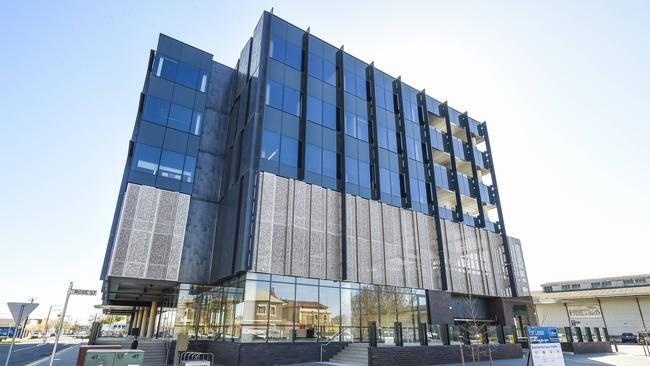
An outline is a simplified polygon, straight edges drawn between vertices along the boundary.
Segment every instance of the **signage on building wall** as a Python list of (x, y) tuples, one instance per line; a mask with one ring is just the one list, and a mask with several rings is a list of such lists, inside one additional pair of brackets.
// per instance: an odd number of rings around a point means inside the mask
[(570, 318), (575, 319), (600, 318), (602, 317), (600, 309), (598, 305), (576, 305), (572, 306), (568, 306), (568, 310)]
[(533, 365), (538, 366), (565, 366), (564, 360), (558, 333), (556, 328), (552, 327), (528, 326), (528, 335), (530, 350), (530, 354), (533, 360)]

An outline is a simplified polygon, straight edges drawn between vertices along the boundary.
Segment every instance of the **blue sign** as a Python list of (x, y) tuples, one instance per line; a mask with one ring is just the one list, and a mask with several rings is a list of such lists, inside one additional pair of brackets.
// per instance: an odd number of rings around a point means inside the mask
[(531, 344), (542, 343), (560, 343), (557, 329), (558, 328), (552, 327), (532, 326), (528, 326), (528, 337)]

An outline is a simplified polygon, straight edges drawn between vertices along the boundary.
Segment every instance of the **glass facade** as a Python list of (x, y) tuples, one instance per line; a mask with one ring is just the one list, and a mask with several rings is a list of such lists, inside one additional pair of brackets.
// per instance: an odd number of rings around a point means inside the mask
[(188, 193), (192, 192), (202, 125), (205, 111), (206, 95), (209, 78), (209, 68), (194, 65), (198, 63), (195, 59), (193, 64), (170, 57), (161, 52), (156, 52), (151, 71), (148, 77), (140, 115), (134, 134), (135, 140), (128, 179), (131, 182), (150, 185), (160, 188)]
[(404, 341), (415, 342), (418, 338), (418, 323), (427, 321), (427, 304), (424, 290), (343, 282), (249, 272), (226, 281), (220, 286), (195, 286), (183, 285), (180, 291), (176, 316), (176, 332), (188, 334), (189, 338), (247, 342), (325, 342), (340, 333), (340, 341), (368, 341), (368, 321), (376, 321), (381, 342), (393, 343), (393, 326), (396, 321), (402, 322)]

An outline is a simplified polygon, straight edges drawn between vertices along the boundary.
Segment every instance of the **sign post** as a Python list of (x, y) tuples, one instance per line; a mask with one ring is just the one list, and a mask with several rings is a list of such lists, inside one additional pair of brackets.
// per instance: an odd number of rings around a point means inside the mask
[(10, 346), (5, 363), (5, 366), (9, 364), (10, 357), (13, 349), (20, 324), (22, 324), (23, 319), (27, 319), (28, 315), (39, 305), (36, 303), (23, 303), (9, 302), (7, 304), (14, 319), (15, 323), (14, 331), (11, 345)]
[(70, 282), (69, 287), (67, 291), (66, 298), (63, 307), (61, 316), (61, 320), (58, 326), (56, 333), (55, 341), (50, 359), (49, 366), (53, 365), (54, 358), (61, 333), (63, 329), (67, 307), (70, 295), (77, 295), (96, 296), (96, 290), (89, 290), (73, 289), (73, 282)]
[(532, 326), (528, 326), (528, 338), (530, 350), (530, 354), (533, 361), (533, 366), (565, 366), (563, 355), (559, 338), (556, 328), (552, 327)]

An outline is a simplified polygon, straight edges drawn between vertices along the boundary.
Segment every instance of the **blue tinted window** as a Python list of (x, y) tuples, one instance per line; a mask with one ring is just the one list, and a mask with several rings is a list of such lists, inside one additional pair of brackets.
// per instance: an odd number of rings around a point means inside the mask
[(322, 120), (323, 105), (322, 100), (309, 96), (307, 98), (307, 119), (314, 122), (321, 124)]
[(313, 172), (319, 174), (321, 173), (321, 153), (322, 149), (316, 145), (308, 144), (306, 145), (305, 162), (305, 166), (307, 171)]
[(375, 101), (377, 106), (385, 109), (385, 97), (384, 92), (382, 88), (376, 87), (375, 90)]
[(152, 70), (153, 74), (157, 76), (171, 81), (175, 81), (178, 66), (178, 62), (175, 60), (157, 54)]
[(349, 71), (345, 71), (344, 74), (344, 90), (352, 94), (355, 94), (355, 74)]
[(300, 117), (300, 95), (299, 91), (289, 87), (285, 86), (284, 88), (283, 107), (284, 111), (295, 115)]
[(208, 74), (202, 71), (201, 70), (199, 78), (199, 82), (198, 87), (200, 91), (205, 93), (207, 91), (208, 79)]
[(192, 110), (188, 108), (180, 106), (181, 105), (172, 104), (169, 113), (168, 126), (182, 131), (189, 131), (191, 123), (192, 117)]
[(382, 193), (391, 194), (390, 173), (387, 169), (382, 168), (379, 169), (380, 175), (380, 188)]
[(190, 132), (195, 135), (199, 135), (201, 130), (202, 122), (202, 112), (198, 111), (194, 111), (190, 129)]
[(264, 129), (263, 131), (261, 151), (261, 158), (271, 161), (279, 161), (280, 137), (278, 133), (274, 132)]
[(337, 176), (336, 157), (336, 153), (333, 151), (324, 149), (322, 152), (322, 171), (323, 175), (332, 178), (336, 178)]
[(357, 137), (362, 140), (366, 142), (368, 142), (368, 124), (366, 120), (359, 117), (357, 117)]
[(266, 94), (266, 104), (279, 109), (283, 109), (282, 108), (283, 86), (281, 84), (271, 80), (268, 80)]
[(142, 117), (146, 120), (152, 122), (162, 125), (166, 125), (168, 115), (170, 107), (170, 102), (151, 96), (147, 96), (144, 106), (143, 111)]
[(396, 152), (397, 150), (396, 131), (388, 128), (387, 132), (388, 144), (388, 149), (391, 151)]
[(182, 85), (195, 89), (198, 87), (199, 69), (191, 65), (181, 62), (179, 65), (176, 80), (176, 82)]
[(313, 76), (321, 80), (323, 80), (323, 59), (320, 57), (312, 53), (309, 53), (308, 60), (308, 69), (309, 75)]
[(358, 76), (356, 78), (356, 95), (361, 98), (365, 100), (366, 100), (366, 86), (365, 79)]
[(360, 161), (358, 162), (359, 168), (359, 185), (366, 188), (370, 188), (371, 184), (370, 172), (370, 168), (369, 164), (365, 162)]
[(132, 168), (133, 170), (155, 175), (158, 170), (158, 164), (160, 157), (160, 149), (148, 145), (140, 144), (136, 144), (134, 154), (132, 160)]
[(346, 177), (346, 182), (354, 184), (358, 184), (359, 180), (358, 173), (358, 164), (357, 160), (352, 158), (346, 157), (345, 173)]
[(184, 155), (179, 153), (166, 150), (163, 150), (161, 155), (159, 168), (160, 170), (160, 176), (172, 179), (179, 180), (181, 179), (182, 175), (184, 160)]
[(192, 183), (194, 179), (194, 174), (196, 166), (196, 158), (192, 156), (186, 156), (185, 158), (185, 162), (183, 170), (183, 181), (188, 183)]
[(335, 106), (325, 102), (323, 102), (322, 109), (323, 116), (322, 121), (323, 126), (327, 127), (333, 130), (336, 130), (336, 108)]
[(394, 102), (392, 90), (391, 91), (387, 90), (385, 90), (385, 106), (388, 111), (393, 112), (395, 111), (394, 106)]
[(323, 66), (323, 80), (329, 84), (335, 86), (336, 86), (336, 68), (335, 64), (328, 61), (324, 61)]
[(271, 36), (270, 51), (270, 56), (275, 59), (284, 63), (285, 57), (286, 41), (274, 35)]
[(396, 196), (400, 196), (401, 194), (399, 178), (399, 174), (395, 172), (390, 172), (391, 182), (391, 191), (392, 195)]
[(377, 138), (378, 146), (385, 149), (388, 149), (388, 139), (387, 134), (388, 130), (384, 127), (382, 126), (377, 126)]
[(353, 113), (347, 112), (345, 114), (345, 133), (350, 136), (355, 137), (356, 137), (356, 117)]
[(286, 45), (286, 61), (285, 59), (286, 64), (294, 68), (294, 69), (301, 70), (301, 55), (302, 51), (301, 47), (295, 45), (291, 43), (287, 42)]
[(298, 141), (292, 137), (282, 136), (281, 138), (280, 163), (293, 167), (297, 167), (298, 153)]

